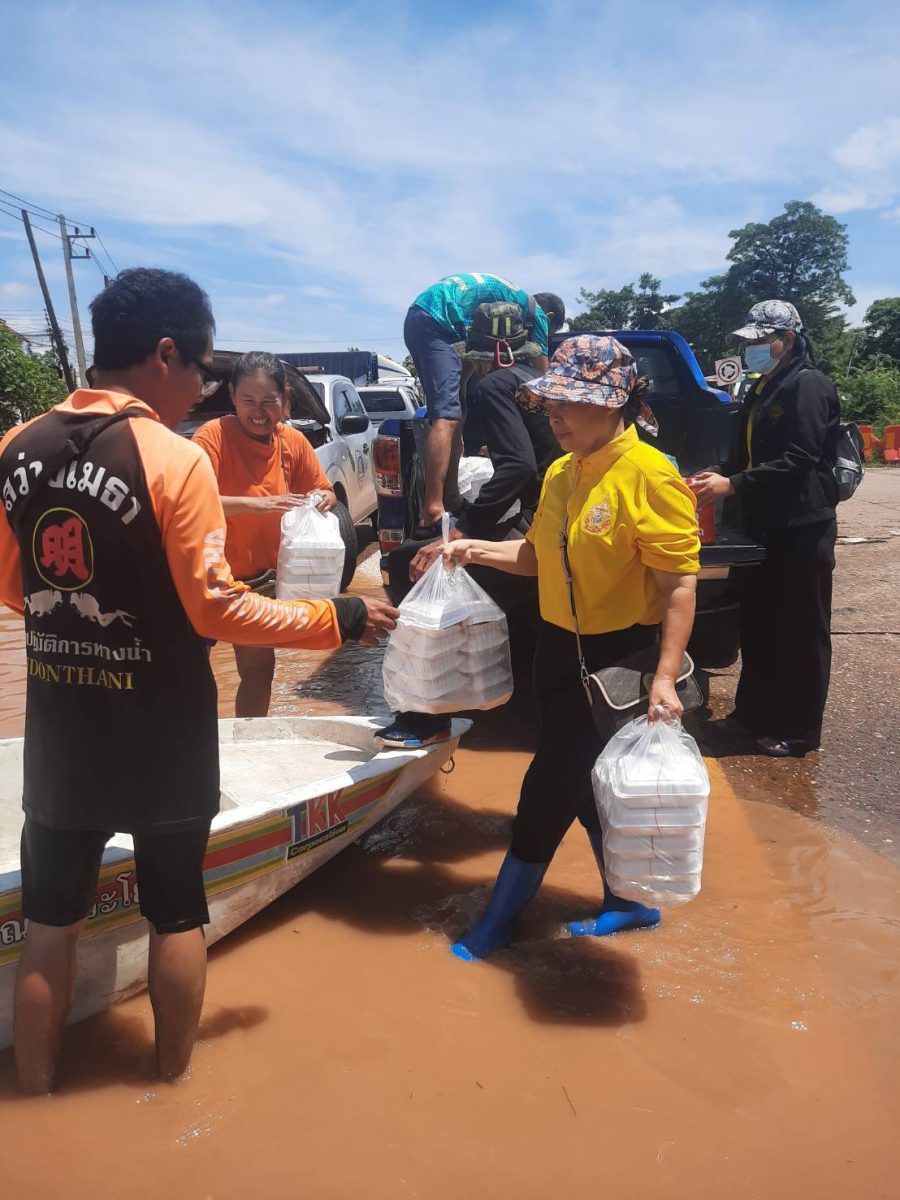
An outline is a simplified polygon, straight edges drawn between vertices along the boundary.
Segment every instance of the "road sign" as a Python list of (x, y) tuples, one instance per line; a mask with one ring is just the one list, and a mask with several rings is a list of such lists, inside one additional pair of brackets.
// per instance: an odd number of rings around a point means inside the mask
[(743, 372), (743, 364), (740, 356), (733, 356), (721, 360), (717, 360), (715, 364), (717, 381), (723, 386), (730, 386), (736, 384), (740, 379)]

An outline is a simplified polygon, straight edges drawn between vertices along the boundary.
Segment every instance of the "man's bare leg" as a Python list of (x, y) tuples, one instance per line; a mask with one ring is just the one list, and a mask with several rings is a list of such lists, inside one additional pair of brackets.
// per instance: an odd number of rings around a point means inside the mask
[(150, 997), (154, 1015), (157, 1068), (159, 1078), (171, 1082), (182, 1076), (189, 1064), (195, 1040), (205, 992), (207, 953), (202, 927), (176, 933), (158, 934), (151, 925), (148, 976)]
[[(453, 452), (454, 439), (458, 429), (461, 437), (461, 422), (443, 419), (434, 419), (431, 424), (425, 448), (425, 485), (424, 508), (422, 524), (432, 524), (440, 519), (444, 510), (444, 494)], [(458, 491), (457, 480), (453, 479), (452, 491)]]
[(459, 472), (459, 464), (463, 448), (463, 421), (456, 423), (452, 441), (450, 459), (444, 484), (443, 501), (445, 510), (449, 512), (455, 512), (462, 506), (462, 498), (459, 492), (458, 480)]
[(74, 997), (77, 942), (84, 925), (84, 920), (71, 925), (58, 927), (29, 922), (16, 977), (14, 1009), (14, 1030), (15, 1055), (19, 1084), (29, 1094), (48, 1094), (54, 1086), (57, 1061), (66, 1020)]

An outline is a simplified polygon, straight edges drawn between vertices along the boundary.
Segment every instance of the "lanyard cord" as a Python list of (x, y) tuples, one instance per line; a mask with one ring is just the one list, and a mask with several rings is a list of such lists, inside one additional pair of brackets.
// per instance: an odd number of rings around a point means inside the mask
[(567, 518), (564, 527), (560, 532), (559, 541), (564, 578), (566, 582), (575, 629), (576, 643), (580, 669), (580, 680), (590, 706), (593, 702), (590, 684), (590, 677), (585, 660), (575, 600), (574, 583), (572, 576), (568, 551), (568, 540), (569, 526)]

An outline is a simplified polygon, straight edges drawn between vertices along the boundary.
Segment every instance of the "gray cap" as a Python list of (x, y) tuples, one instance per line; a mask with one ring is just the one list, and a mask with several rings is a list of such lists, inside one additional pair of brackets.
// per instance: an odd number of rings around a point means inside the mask
[(779, 331), (803, 332), (803, 323), (795, 306), (789, 302), (775, 299), (759, 302), (752, 307), (743, 326), (732, 333), (730, 337), (745, 340), (754, 340)]

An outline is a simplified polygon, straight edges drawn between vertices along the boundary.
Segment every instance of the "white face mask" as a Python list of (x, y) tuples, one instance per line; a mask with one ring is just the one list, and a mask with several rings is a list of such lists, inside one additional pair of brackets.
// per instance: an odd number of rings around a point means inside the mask
[(774, 370), (780, 360), (771, 356), (769, 344), (749, 345), (745, 347), (743, 356), (746, 367), (749, 372), (764, 375)]

